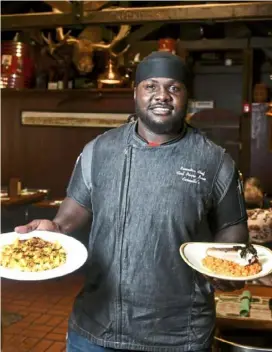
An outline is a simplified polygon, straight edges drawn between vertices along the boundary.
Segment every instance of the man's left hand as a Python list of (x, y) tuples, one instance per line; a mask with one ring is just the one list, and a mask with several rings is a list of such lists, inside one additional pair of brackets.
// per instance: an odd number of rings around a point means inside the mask
[(238, 290), (243, 289), (245, 285), (245, 282), (243, 281), (232, 281), (222, 280), (215, 278), (207, 277), (206, 275), (206, 278), (214, 288), (216, 290), (218, 290), (226, 292), (230, 292)]

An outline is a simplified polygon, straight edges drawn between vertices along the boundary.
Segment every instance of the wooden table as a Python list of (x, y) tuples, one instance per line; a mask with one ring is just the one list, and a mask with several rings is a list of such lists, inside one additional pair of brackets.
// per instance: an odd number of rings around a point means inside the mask
[(59, 208), (61, 204), (61, 202), (65, 199), (61, 198), (63, 199), (54, 199), (48, 200), (50, 199), (45, 199), (34, 204), (35, 207), (44, 208)]
[(44, 199), (46, 195), (44, 192), (40, 192), (38, 191), (34, 193), (19, 195), (15, 197), (5, 197), (1, 198), (1, 206), (11, 206), (26, 205), (34, 203), (40, 201)]
[(23, 219), (20, 214), (20, 222), (27, 223), (29, 220), (29, 207), (37, 202), (41, 201), (47, 197), (49, 190), (31, 189), (33, 190), (24, 189), (20, 195), (16, 196), (9, 197), (6, 191), (1, 190), (1, 199), (0, 197), (2, 211), (1, 218), (4, 217), (5, 221), (2, 222), (7, 225), (1, 226), (1, 231), (9, 232), (11, 226), (17, 226), (14, 222), (13, 218), (16, 218), (16, 214), (24, 212)]
[[(235, 329), (241, 329), (262, 330), (267, 330), (272, 331), (272, 320), (268, 321), (262, 321), (253, 319), (249, 317), (222, 317), (217, 316), (216, 323), (219, 330), (228, 328)], [(240, 296), (244, 290), (249, 290), (253, 296), (258, 296), (272, 298), (272, 288), (270, 287), (255, 285), (247, 285), (244, 289), (227, 294), (232, 295)], [(216, 292), (216, 297), (224, 293), (220, 292)]]

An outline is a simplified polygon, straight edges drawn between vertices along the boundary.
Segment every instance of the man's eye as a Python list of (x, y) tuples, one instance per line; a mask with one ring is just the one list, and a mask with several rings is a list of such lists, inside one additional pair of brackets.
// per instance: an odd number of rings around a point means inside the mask
[(170, 86), (170, 90), (174, 92), (178, 92), (180, 90), (179, 87), (175, 86)]
[(150, 84), (146, 85), (147, 90), (148, 89), (151, 90), (155, 89), (155, 85), (153, 84)]

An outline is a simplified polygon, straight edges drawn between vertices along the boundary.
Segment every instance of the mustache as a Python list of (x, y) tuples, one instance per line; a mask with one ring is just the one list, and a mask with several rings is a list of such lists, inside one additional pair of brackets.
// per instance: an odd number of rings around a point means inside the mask
[(149, 108), (149, 109), (162, 108), (166, 109), (173, 110), (173, 106), (172, 105), (164, 104), (153, 104), (155, 105), (151, 105)]

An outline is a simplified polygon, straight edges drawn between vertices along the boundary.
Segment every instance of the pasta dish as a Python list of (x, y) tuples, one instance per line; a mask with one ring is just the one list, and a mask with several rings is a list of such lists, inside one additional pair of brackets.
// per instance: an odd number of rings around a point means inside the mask
[(58, 267), (66, 262), (66, 253), (63, 247), (57, 242), (53, 243), (53, 242), (46, 241), (41, 238), (37, 237), (33, 237), (29, 239), (23, 240), (16, 239), (12, 244), (3, 246), (1, 249), (0, 258), (0, 265), (3, 267), (13, 269), (18, 269), (22, 271), (32, 272), (36, 272), (48, 270)]

